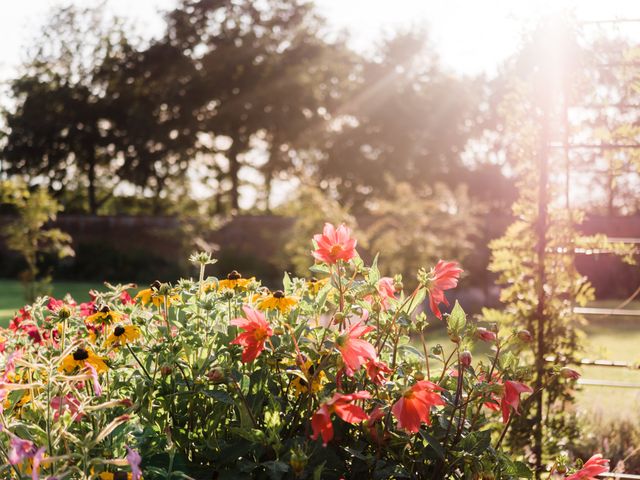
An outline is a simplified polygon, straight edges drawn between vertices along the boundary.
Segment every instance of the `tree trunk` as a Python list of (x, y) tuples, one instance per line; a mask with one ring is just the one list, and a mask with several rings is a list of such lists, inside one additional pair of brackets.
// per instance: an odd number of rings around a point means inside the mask
[(230, 197), (230, 206), (232, 210), (239, 210), (239, 174), (240, 166), (238, 156), (240, 152), (240, 148), (236, 144), (236, 139), (230, 149), (228, 157), (229, 163), (229, 175), (231, 182), (231, 189), (229, 193)]
[(97, 215), (98, 205), (96, 191), (96, 170), (95, 172), (96, 165), (95, 159), (91, 158), (89, 161), (88, 170), (88, 192), (89, 212), (93, 215)]

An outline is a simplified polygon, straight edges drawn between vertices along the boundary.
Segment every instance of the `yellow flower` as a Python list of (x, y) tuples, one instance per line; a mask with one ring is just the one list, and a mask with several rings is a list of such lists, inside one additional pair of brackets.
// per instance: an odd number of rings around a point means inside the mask
[(166, 298), (167, 306), (171, 306), (172, 303), (176, 303), (180, 301), (180, 296), (173, 294), (164, 294), (159, 291), (161, 286), (160, 282), (156, 281), (149, 288), (139, 291), (134, 298), (134, 300), (139, 298), (143, 306), (145, 306), (152, 302), (154, 306), (159, 307), (164, 305)]
[(310, 294), (315, 295), (317, 295), (320, 290), (328, 283), (329, 279), (330, 278), (326, 278), (318, 280), (314, 277), (306, 282), (307, 288)]
[(113, 473), (111, 472), (102, 472), (97, 476), (101, 480), (132, 480), (132, 472), (120, 472), (122, 471)]
[(116, 322), (120, 321), (123, 316), (119, 313), (111, 310), (108, 306), (104, 305), (94, 313), (86, 318), (85, 321), (90, 324), (95, 325), (109, 325)]
[[(314, 394), (320, 391), (323, 385), (326, 381), (326, 375), (322, 370), (315, 375), (315, 365), (308, 359), (304, 364), (305, 376), (308, 378), (313, 378), (311, 386), (311, 392)], [(308, 381), (298, 376), (297, 376), (292, 380), (291, 385), (298, 396), (308, 392)]]
[(108, 346), (116, 345), (117, 346), (122, 346), (130, 342), (137, 340), (141, 336), (140, 330), (137, 326), (131, 325), (121, 326), (123, 325), (117, 325), (112, 332), (108, 337), (104, 343)]
[(108, 370), (107, 366), (103, 359), (95, 354), (92, 350), (88, 348), (78, 347), (73, 353), (64, 357), (58, 370), (68, 373), (72, 373), (77, 368), (81, 369), (85, 367), (87, 362), (94, 367), (99, 374)]
[(271, 310), (276, 309), (284, 314), (288, 313), (292, 307), (296, 305), (299, 301), (294, 297), (287, 297), (282, 290), (278, 290), (265, 297), (258, 300), (258, 308), (261, 310)]
[(254, 276), (248, 279), (242, 278), (241, 274), (235, 270), (234, 270), (228, 274), (226, 279), (220, 280), (218, 284), (218, 290), (227, 289), (236, 289), (242, 290), (246, 289), (249, 284), (254, 280)]

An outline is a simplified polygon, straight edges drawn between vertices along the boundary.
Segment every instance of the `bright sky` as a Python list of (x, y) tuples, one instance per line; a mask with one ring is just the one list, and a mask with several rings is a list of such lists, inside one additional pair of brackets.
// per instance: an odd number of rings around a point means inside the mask
[[(640, 0), (385, 0), (316, 0), (320, 10), (337, 30), (345, 28), (352, 32), (354, 47), (366, 49), (376, 42), (382, 32), (416, 24), (427, 24), (444, 63), (451, 68), (464, 73), (490, 72), (517, 47), (521, 33), (541, 15), (561, 9), (572, 10), (580, 20), (598, 20), (620, 18), (640, 18)], [(46, 20), (47, 13), (53, 5), (68, 4), (70, 0), (4, 0), (0, 12), (0, 30), (3, 34), (0, 44), (0, 79), (7, 79), (22, 60), (24, 45), (29, 44)], [(137, 26), (139, 33), (147, 37), (161, 34), (163, 24), (160, 13), (175, 4), (175, 0), (106, 0), (107, 8), (117, 14), (131, 19)], [(616, 27), (636, 36), (640, 34), (639, 24), (635, 23)], [(97, 0), (73, 0), (76, 4), (86, 5), (95, 4)]]

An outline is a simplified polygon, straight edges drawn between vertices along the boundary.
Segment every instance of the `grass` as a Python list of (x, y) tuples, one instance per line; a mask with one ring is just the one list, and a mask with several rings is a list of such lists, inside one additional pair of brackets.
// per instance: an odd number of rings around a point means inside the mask
[[(586, 337), (584, 358), (616, 360), (640, 364), (640, 317), (627, 317), (623, 316), (599, 317), (589, 316), (589, 324), (585, 327)], [(635, 419), (640, 405), (640, 388), (618, 388), (584, 385), (577, 392), (577, 408), (586, 410), (590, 414), (605, 418), (624, 417)], [(25, 304), (22, 288), (19, 282), (12, 280), (0, 280), (0, 326), (5, 326), (16, 311)], [(640, 369), (584, 366), (578, 369), (582, 374), (582, 379), (632, 383), (640, 386)], [(69, 292), (76, 301), (81, 302), (89, 300), (88, 290), (104, 288), (102, 284), (95, 282), (56, 282), (53, 286), (53, 295), (59, 299)], [(444, 329), (440, 328), (429, 332), (426, 336), (427, 345), (432, 346), (438, 343), (442, 344), (446, 349), (450, 344)], [(618, 301), (600, 301), (590, 305), (605, 308), (611, 308), (618, 305)], [(640, 309), (640, 302), (634, 302), (625, 309)], [(486, 354), (487, 350), (481, 349), (473, 353), (477, 357)]]
[[(632, 384), (637, 388), (625, 388), (604, 386), (580, 385), (576, 392), (576, 408), (584, 411), (587, 415), (605, 419), (625, 419), (637, 421), (637, 413), (640, 407), (640, 369), (611, 367), (583, 366), (576, 368), (582, 375), (582, 380), (601, 381), (614, 383), (621, 382)], [(626, 316), (611, 316), (605, 317), (587, 316), (588, 323), (584, 328), (586, 335), (582, 357), (594, 360), (610, 360), (621, 361), (640, 365), (640, 317)], [(444, 329), (435, 329), (426, 336), (427, 345), (432, 346), (440, 342), (446, 349), (450, 344)], [(612, 300), (594, 302), (590, 307), (615, 308), (621, 302)], [(640, 310), (640, 300), (625, 306), (629, 310)], [(472, 354), (479, 359), (489, 352), (485, 349), (480, 349)]]
[[(26, 302), (20, 282), (14, 280), (0, 279), (0, 326), (6, 326), (17, 310), (24, 306)], [(63, 298), (68, 292), (78, 302), (82, 302), (90, 300), (88, 290), (104, 288), (102, 284), (95, 282), (56, 282), (53, 286), (53, 296), (56, 298)]]

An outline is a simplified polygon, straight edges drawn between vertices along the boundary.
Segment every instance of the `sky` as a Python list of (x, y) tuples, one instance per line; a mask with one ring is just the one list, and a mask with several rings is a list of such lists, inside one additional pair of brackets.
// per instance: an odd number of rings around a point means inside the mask
[[(516, 50), (521, 34), (542, 15), (564, 9), (572, 11), (581, 20), (607, 20), (619, 18), (640, 18), (640, 0), (334, 0), (316, 0), (320, 12), (328, 18), (330, 27), (338, 30), (347, 29), (353, 37), (352, 44), (356, 49), (369, 50), (387, 32), (413, 25), (427, 25), (433, 42), (440, 53), (442, 62), (452, 70), (466, 74), (493, 73), (502, 61)], [(0, 44), (0, 79), (4, 80), (10, 77), (24, 57), (24, 47), (36, 37), (52, 6), (73, 3), (84, 5), (95, 4), (97, 0), (0, 0), (0, 30), (3, 34)], [(176, 0), (106, 0), (107, 10), (130, 19), (140, 34), (147, 38), (160, 35), (163, 28), (161, 12), (171, 8)], [(640, 37), (639, 23), (615, 26), (615, 28)]]

